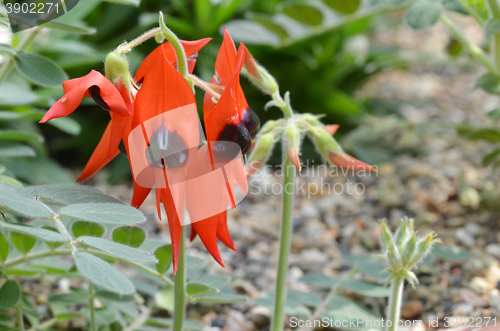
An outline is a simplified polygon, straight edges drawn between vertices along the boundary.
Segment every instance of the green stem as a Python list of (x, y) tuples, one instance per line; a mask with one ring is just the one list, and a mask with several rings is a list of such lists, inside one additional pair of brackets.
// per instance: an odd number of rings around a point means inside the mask
[(89, 301), (89, 305), (91, 320), (91, 331), (97, 331), (96, 324), (95, 314), (94, 297), (93, 285), (92, 282), (89, 282), (89, 292), (90, 296)]
[[(70, 255), (72, 254), (72, 250), (68, 249), (60, 249), (62, 250), (47, 251), (29, 254), (25, 256), (21, 256), (7, 261), (1, 266), (3, 270), (10, 268), (18, 264), (34, 260), (45, 257), (51, 256)], [(101, 251), (93, 250), (88, 249), (87, 252), (100, 257), (107, 259), (112, 259), (117, 260), (138, 268), (163, 281), (168, 285), (173, 286), (174, 284), (171, 280), (165, 277), (159, 273), (155, 270), (149, 268), (137, 262), (131, 261), (121, 258), (116, 257), (112, 255)]]
[[(41, 28), (42, 27), (38, 26), (34, 28), (33, 28), (29, 33), (21, 42), (16, 49), (16, 52), (19, 52), (25, 50), (31, 43), (35, 38), (41, 29)], [(14, 59), (13, 57), (9, 57), (9, 59), (4, 63), (0, 69), (0, 85), (4, 79), (5, 79), (14, 64)]]
[(24, 327), (23, 314), (21, 309), (18, 305), (16, 308), (17, 314), (18, 326), (18, 330), (20, 331), (24, 331)]
[(183, 46), (177, 36), (165, 25), (162, 11), (159, 14), (159, 21), (161, 29), (165, 37), (171, 44), (175, 51), (177, 58), (177, 63), (178, 71), (185, 79), (191, 88), (193, 88), (192, 83), (188, 76), (188, 67), (186, 55)]
[(288, 263), (291, 243), (292, 227), (292, 215), (294, 190), (295, 172), (295, 167), (285, 152), (284, 153), (283, 172), (284, 170), (283, 189), (282, 216), (281, 233), (279, 255), (277, 275), (276, 291), (275, 295), (274, 314), (272, 327), (272, 331), (283, 331), (284, 327), (286, 294), (287, 290), (287, 285)]
[(404, 277), (400, 276), (392, 281), (391, 286), (391, 292), (389, 300), (389, 319), (391, 322), (390, 327), (388, 327), (388, 331), (397, 331), (399, 321), (400, 317), (402, 297), (404, 286)]
[(58, 320), (57, 318), (53, 318), (49, 320), (47, 320), (47, 321), (32, 327), (27, 331), (31, 331), (42, 330), (48, 328), (54, 325), (58, 322)]
[[(498, 33), (493, 36), (492, 41), (492, 54), (496, 67), (496, 71), (495, 71), (498, 75), (500, 72), (500, 33)], [(487, 0), (488, 6), (490, 13), (491, 17), (495, 19), (500, 19), (500, 6), (497, 0)]]
[(473, 56), (474, 56), (480, 61), (493, 73), (497, 73), (495, 66), (491, 61), (487, 54), (478, 46), (474, 44), (468, 39), (457, 25), (447, 16), (443, 14), (441, 17), (441, 21), (452, 31), (455, 36), (463, 46), (465, 48), (469, 50)]
[(477, 22), (481, 25), (485, 24), (484, 23), (484, 21), (482, 17), (471, 7), (467, 1), (468, 0), (457, 0), (468, 13), (470, 15), (475, 18)]
[(131, 49), (139, 45), (145, 41), (153, 37), (159, 32), (161, 31), (161, 28), (157, 27), (159, 28), (154, 28), (144, 33), (138, 37), (127, 43), (121, 46), (119, 46), (119, 49), (123, 49), (126, 50)]
[(186, 281), (185, 258), (185, 229), (186, 228), (182, 227), (178, 262), (177, 271), (174, 279), (175, 283), (174, 290), (174, 306), (173, 327), (173, 331), (184, 331), (185, 310), (186, 306), (185, 297), (185, 285)]

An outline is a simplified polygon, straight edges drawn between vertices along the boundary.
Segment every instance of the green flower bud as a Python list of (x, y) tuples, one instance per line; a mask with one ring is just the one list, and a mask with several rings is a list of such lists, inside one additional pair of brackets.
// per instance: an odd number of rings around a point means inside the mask
[(412, 265), (415, 265), (421, 260), (429, 253), (431, 249), (433, 244), (436, 243), (441, 242), (441, 240), (435, 237), (438, 236), (433, 232), (431, 232), (425, 237), (419, 240), (417, 244), (416, 252), (414, 256), (412, 261)]
[(130, 95), (130, 91), (132, 82), (132, 77), (129, 70), (129, 65), (128, 61), (126, 57), (122, 51), (117, 50), (107, 55), (105, 62), (105, 74), (108, 79), (114, 84), (120, 80), (122, 80)]
[(323, 125), (319, 120), (319, 116), (307, 113), (305, 114), (300, 115), (300, 119), (301, 118), (305, 121), (311, 125), (315, 127), (323, 127)]
[(320, 128), (316, 128), (312, 133), (312, 137), (315, 144), (320, 154), (325, 160), (330, 161), (330, 153), (337, 155), (343, 155), (344, 153), (341, 147), (331, 135), (322, 127)]
[(403, 223), (398, 230), (398, 231), (395, 237), (395, 243), (397, 246), (399, 250), (403, 250), (403, 248), (410, 237), (411, 233), (409, 225), (409, 219), (405, 217), (403, 220)]
[(384, 250), (387, 251), (389, 247), (390, 243), (392, 239), (392, 236), (387, 225), (387, 223), (386, 219), (384, 219), (380, 222), (379, 227), (379, 229), (382, 243)]
[(277, 127), (277, 126), (282, 125), (285, 123), (284, 120), (276, 120), (278, 121), (273, 120), (269, 120), (262, 126), (259, 132), (260, 135), (263, 135), (268, 133)]
[(267, 159), (274, 144), (274, 134), (266, 134), (265, 135), (258, 137), (257, 141), (251, 154), (247, 162), (247, 177), (250, 177), (254, 173), (264, 164)]
[(284, 137), (285, 141), (286, 149), (288, 156), (292, 162), (297, 168), (297, 169), (301, 170), (301, 166), (299, 157), (300, 141), (300, 132), (296, 125), (293, 123), (288, 125), (284, 132)]
[(399, 255), (397, 248), (394, 244), (393, 240), (391, 240), (389, 244), (389, 247), (387, 253), (388, 261), (391, 266), (394, 270), (399, 270), (401, 263)]
[(278, 92), (278, 85), (274, 77), (262, 66), (257, 62), (245, 46), (245, 65), (246, 69), (245, 73), (252, 83), (253, 83), (266, 94), (272, 95)]
[(414, 233), (404, 246), (402, 252), (402, 260), (403, 266), (407, 267), (411, 267), (411, 265), (413, 261), (413, 257), (415, 254), (415, 252), (418, 240), (416, 234)]
[(416, 288), (414, 287), (419, 284), (418, 278), (416, 276), (412, 271), (407, 270), (403, 270), (402, 272), (402, 276), (404, 276), (408, 281), (412, 287), (412, 288)]

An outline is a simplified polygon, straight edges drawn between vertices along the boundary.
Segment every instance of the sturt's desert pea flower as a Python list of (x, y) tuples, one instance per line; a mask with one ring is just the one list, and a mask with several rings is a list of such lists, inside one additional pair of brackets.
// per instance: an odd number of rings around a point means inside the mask
[[(202, 167), (188, 167), (197, 157), (210, 167), (202, 171), (213, 171), (230, 163), (230, 168), (225, 167), (226, 183), (221, 197), (230, 197), (230, 204), (235, 207), (234, 181), (246, 195), (246, 177), (241, 155), (250, 149), (251, 138), (255, 136), (260, 126), (260, 120), (249, 107), (239, 83), (239, 77), (244, 61), (245, 52), (241, 45), (238, 53), (229, 34), (225, 32), (223, 44), (217, 58), (215, 75), (212, 81), (222, 93), (214, 101), (211, 96), (205, 98), (204, 118), (208, 141), (203, 148), (203, 135), (198, 124), (187, 129), (186, 125), (163, 122), (156, 119), (162, 119), (173, 110), (196, 109), (196, 102), (192, 88), (178, 70), (177, 56), (173, 46), (168, 42), (163, 43), (146, 57), (133, 78), (128, 71), (128, 63), (124, 55), (116, 51), (110, 54), (106, 62), (106, 77), (95, 71), (86, 76), (64, 82), (64, 95), (44, 116), (42, 123), (54, 118), (67, 116), (77, 108), (84, 96), (92, 97), (103, 109), (109, 111), (111, 119), (99, 143), (78, 180), (83, 181), (94, 175), (122, 151), (126, 153), (132, 166), (134, 161), (131, 156), (130, 136), (137, 127), (144, 133), (142, 138), (146, 143), (148, 154), (144, 156), (148, 161), (154, 177), (147, 185), (140, 185), (139, 175), (132, 170), (134, 189), (131, 205), (137, 208), (142, 204), (150, 192), (155, 186), (158, 215), (161, 219), (160, 205), (163, 204), (167, 215), (173, 251), (174, 273), (177, 269), (183, 216), (180, 212), (185, 205), (177, 200), (186, 193), (186, 208), (189, 214), (196, 214), (197, 208), (188, 196), (197, 196), (197, 188), (190, 184), (182, 185), (184, 178), (191, 176)], [(212, 256), (223, 266), (217, 244), (217, 238), (232, 249), (236, 249), (227, 229), (227, 201), (220, 197), (218, 206), (222, 211), (192, 224), (191, 240), (198, 235)], [(209, 42), (209, 38), (196, 41), (181, 41), (187, 60), (188, 74), (192, 73), (195, 66), (198, 51)], [(225, 142), (236, 145), (239, 152), (231, 154), (229, 160), (219, 160), (220, 154), (217, 148), (226, 148)], [(172, 139), (178, 142), (177, 147), (185, 145), (189, 148), (168, 154)], [(194, 154), (189, 147), (196, 139), (196, 146)], [(121, 45), (117, 50), (129, 51)]]

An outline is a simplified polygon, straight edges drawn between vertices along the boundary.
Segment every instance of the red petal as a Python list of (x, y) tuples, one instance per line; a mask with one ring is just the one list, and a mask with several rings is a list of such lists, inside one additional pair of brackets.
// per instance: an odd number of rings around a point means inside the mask
[(84, 169), (78, 178), (77, 182), (85, 181), (92, 176), (101, 169), (119, 154), (120, 152), (117, 146), (113, 153), (109, 154), (109, 149), (111, 137), (111, 133), (112, 121), (110, 121), (101, 139), (93, 153)]
[(227, 86), (232, 78), (238, 64), (236, 64), (236, 57), (237, 51), (234, 42), (229, 34), (224, 27), (223, 41), (218, 53), (215, 65), (216, 74), (220, 80), (215, 82), (223, 86)]
[(226, 246), (235, 251), (237, 251), (237, 250), (231, 237), (227, 226), (227, 211), (225, 211), (218, 215), (217, 228), (217, 238), (223, 242)]
[(338, 155), (331, 152), (329, 152), (329, 157), (330, 161), (340, 167), (347, 169), (359, 171), (370, 171), (374, 172), (375, 168), (361, 161), (360, 161), (345, 153), (342, 155)]
[(196, 222), (192, 223), (192, 227), (193, 227), (203, 243), (206, 248), (213, 257), (220, 265), (224, 267), (224, 264), (220, 255), (217, 243), (217, 227), (218, 215)]
[(139, 208), (152, 190), (152, 188), (144, 187), (140, 186), (136, 184), (135, 180), (134, 179), (133, 195), (131, 203), (131, 206), (135, 208)]
[(130, 115), (129, 111), (121, 95), (114, 85), (100, 73), (94, 70), (91, 71), (91, 72), (80, 80), (78, 85), (75, 86), (75, 82), (69, 82), (66, 86), (67, 89), (74, 87), (60, 99), (49, 109), (40, 122), (43, 123), (51, 119), (67, 116), (73, 112), (79, 105), (91, 86), (98, 86), (100, 90), (100, 94), (102, 98), (110, 108), (113, 111), (122, 116)]
[(144, 78), (144, 81), (136, 97), (134, 108), (134, 118), (132, 124), (132, 129), (138, 125), (153, 117), (169, 110), (192, 104), (197, 104), (193, 93), (186, 81), (170, 63), (164, 53), (158, 52), (158, 58), (152, 69), (148, 71)]
[[(177, 61), (175, 51), (170, 43), (167, 42), (160, 45), (148, 55), (142, 63), (137, 72), (134, 78), (137, 82), (144, 78), (146, 74), (155, 64), (158, 58), (158, 55), (162, 49), (165, 56), (170, 63), (175, 64)], [(212, 38), (205, 38), (200, 40), (192, 41), (185, 41), (181, 40), (181, 44), (183, 45), (185, 53), (188, 58), (203, 48)], [(196, 59), (188, 62), (189, 72), (192, 73), (195, 65)]]
[(327, 132), (331, 135), (334, 135), (339, 128), (339, 125), (337, 124), (333, 124), (331, 125), (327, 125), (325, 128)]

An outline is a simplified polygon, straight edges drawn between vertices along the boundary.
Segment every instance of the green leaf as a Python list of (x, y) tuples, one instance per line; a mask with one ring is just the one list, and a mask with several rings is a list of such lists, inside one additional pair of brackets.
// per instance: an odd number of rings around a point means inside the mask
[(500, 108), (497, 108), (493, 110), (488, 112), (487, 116), (494, 120), (499, 120), (500, 118)]
[(23, 254), (25, 255), (33, 248), (36, 243), (37, 239), (35, 237), (27, 235), (14, 232), (11, 232), (10, 235), (11, 241), (16, 248)]
[(473, 131), (466, 136), (467, 139), (472, 140), (483, 140), (491, 142), (499, 142), (500, 140), (500, 129), (496, 128), (481, 128), (483, 129), (478, 129)]
[(172, 255), (172, 248), (170, 244), (167, 244), (156, 249), (154, 253), (155, 257), (158, 259), (158, 263), (156, 264), (156, 268), (159, 273), (163, 275), (169, 269), (171, 264), (173, 260)]
[(145, 218), (143, 214), (135, 208), (121, 204), (103, 203), (86, 203), (84, 204), (74, 204), (62, 208), (59, 212), (62, 216), (68, 216), (91, 222), (110, 224), (136, 224), (144, 222)]
[(164, 309), (168, 311), (173, 311), (174, 305), (174, 291), (173, 287), (169, 286), (166, 286), (154, 295), (155, 302), (157, 306)]
[(95, 293), (96, 297), (107, 300), (119, 302), (126, 302), (133, 301), (134, 299), (134, 295), (121, 295), (113, 292), (105, 291), (99, 291)]
[(88, 186), (78, 185), (41, 185), (39, 186), (33, 186), (25, 188), (24, 191), (28, 194), (35, 197), (49, 199), (65, 204), (90, 203), (109, 203), (122, 204), (122, 202), (110, 196), (106, 195), (100, 191)]
[(135, 248), (120, 244), (115, 242), (100, 238), (87, 236), (79, 237), (77, 241), (81, 243), (101, 250), (116, 257), (131, 261), (134, 261), (146, 263), (156, 263), (158, 260), (151, 254), (145, 251)]
[(1, 147), (0, 148), (0, 157), (5, 157), (9, 158), (14, 157), (32, 157), (36, 156), (36, 153), (33, 148), (29, 147), (30, 146), (18, 145), (13, 145), (15, 146)]
[(71, 292), (71, 293), (55, 295), (50, 295), (48, 298), (48, 302), (54, 304), (86, 304), (89, 302), (90, 298), (90, 294), (86, 292)]
[(300, 282), (303, 282), (310, 285), (314, 287), (321, 288), (329, 289), (339, 283), (339, 280), (336, 278), (328, 276), (321, 274), (307, 274), (299, 279)]
[(9, 223), (0, 221), (0, 228), (4, 228), (9, 229), (17, 233), (25, 234), (31, 236), (37, 237), (41, 239), (46, 242), (59, 243), (67, 242), (69, 240), (57, 232), (45, 229), (22, 224)]
[(17, 282), (13, 280), (7, 280), (4, 284), (0, 290), (0, 309), (7, 310), (17, 305), (21, 299), (21, 290)]
[(252, 13), (251, 16), (251, 20), (257, 22), (263, 26), (267, 29), (275, 34), (281, 38), (286, 38), (289, 36), (287, 31), (280, 25), (277, 23), (273, 21), (273, 18), (268, 16), (268, 15)]
[(201, 302), (222, 303), (226, 303), (245, 302), (248, 300), (246, 296), (229, 293), (214, 293), (216, 294), (211, 294), (198, 296), (194, 298), (193, 298), (195, 302)]
[(202, 295), (209, 294), (217, 293), (218, 289), (203, 284), (190, 282), (192, 283), (187, 284), (186, 289), (186, 293), (190, 296)]
[[(321, 314), (322, 317), (332, 318), (336, 321), (349, 321), (353, 319), (362, 319), (362, 322), (355, 325), (349, 324), (345, 327), (342, 327), (342, 330), (382, 330), (380, 327), (376, 329), (375, 325), (380, 324), (381, 318), (372, 312), (349, 299), (339, 296), (335, 296), (329, 303), (329, 305), (332, 309)], [(374, 325), (374, 329), (370, 327)]]
[(17, 130), (0, 130), (0, 140), (17, 141), (34, 141), (43, 142), (44, 140), (43, 136), (40, 135), (36, 133), (30, 132), (24, 132)]
[(48, 217), (52, 215), (43, 205), (27, 196), (23, 191), (17, 188), (3, 184), (0, 184), (0, 204), (19, 214), (27, 216), (36, 217)]
[(1, 233), (0, 234), (0, 260), (1, 262), (5, 262), (8, 256), (9, 250), (9, 243), (5, 236)]
[(64, 71), (53, 61), (47, 58), (37, 54), (27, 53), (21, 53), (14, 56), (16, 67), (21, 74), (22, 74), (33, 83), (43, 86), (52, 87), (60, 87), (65, 80), (68, 80), (68, 77)]
[(102, 237), (105, 231), (105, 228), (101, 225), (97, 223), (94, 223), (82, 221), (78, 221), (78, 222), (73, 223), (71, 228), (72, 230), (73, 236), (76, 238), (83, 236)]
[(470, 259), (470, 253), (466, 250), (454, 245), (448, 245), (438, 244), (440, 245), (435, 245), (431, 253), (435, 256), (445, 260), (457, 262), (464, 262)]
[(219, 289), (229, 284), (231, 280), (231, 277), (227, 276), (215, 275), (207, 275), (205, 274), (194, 280), (194, 282), (215, 288), (219, 288)]
[(421, 29), (430, 27), (434, 25), (439, 19), (441, 15), (442, 10), (441, 5), (437, 2), (432, 1), (428, 0), (423, 0), (415, 2), (411, 5), (406, 14), (406, 21), (409, 26), (415, 29)]
[(482, 75), (476, 83), (476, 88), (479, 87), (488, 92), (492, 94), (500, 94), (500, 79), (497, 75), (490, 73), (489, 73)]
[(483, 29), (486, 35), (487, 36), (494, 35), (500, 33), (500, 19), (498, 18), (492, 18), (485, 22)]
[(16, 51), (9, 45), (0, 44), (0, 54), (5, 54), (13, 56), (16, 54)]
[(141, 0), (105, 0), (103, 1), (114, 3), (125, 5), (127, 5), (136, 6), (136, 7), (140, 5)]
[(197, 257), (189, 255), (186, 255), (186, 268), (187, 270), (191, 270), (203, 268), (206, 266), (207, 261), (208, 260)]
[(378, 284), (367, 282), (362, 280), (352, 279), (342, 281), (340, 287), (348, 289), (352, 291), (352, 292), (371, 297), (386, 297), (390, 295), (390, 288), (382, 286)]
[(459, 1), (455, 0), (442, 0), (442, 2), (443, 6), (446, 10), (456, 12), (465, 15), (469, 15), (468, 11), (462, 5)]
[(112, 239), (116, 242), (125, 245), (133, 247), (138, 247), (145, 241), (146, 237), (146, 232), (142, 228), (131, 226), (122, 226), (124, 227), (119, 227), (113, 230)]
[(249, 44), (266, 45), (276, 46), (280, 44), (281, 40), (279, 36), (262, 25), (256, 22), (245, 20), (238, 19), (236, 20), (232, 20), (228, 22), (224, 25), (227, 30), (231, 35), (234, 40), (239, 41), (245, 41), (245, 44)]
[(133, 285), (121, 272), (114, 268), (108, 263), (86, 252), (76, 252), (74, 254), (75, 264), (82, 275), (97, 285), (107, 290), (121, 294), (131, 294), (135, 292), (135, 289)]
[(484, 157), (482, 162), (484, 166), (487, 166), (494, 162), (498, 157), (500, 154), (500, 149), (493, 150), (495, 151), (489, 153)]
[(319, 9), (315, 7), (309, 5), (299, 4), (289, 5), (285, 6), (282, 10), (283, 13), (300, 22), (307, 25), (313, 26), (317, 26), (322, 24), (323, 20), (323, 15)]
[(47, 123), (55, 127), (64, 132), (75, 136), (81, 133), (81, 126), (78, 122), (71, 118), (67, 117), (60, 117), (62, 118), (57, 118), (53, 119), (48, 122)]
[(63, 23), (58, 21), (51, 21), (46, 23), (45, 24), (44, 22), (43, 27), (55, 30), (57, 30), (71, 33), (78, 34), (88, 35), (96, 33), (96, 29), (94, 28), (87, 27), (82, 24), (79, 25)]
[(362, 0), (323, 0), (324, 3), (331, 8), (336, 11), (343, 14), (350, 14), (356, 12), (360, 6)]
[(387, 264), (377, 260), (372, 255), (363, 256), (347, 257), (345, 261), (354, 266), (362, 272), (368, 276), (378, 281), (385, 283), (389, 277), (388, 273), (383, 271), (389, 266)]
[(14, 322), (14, 318), (8, 315), (2, 314), (0, 314), (0, 325), (12, 325)]
[[(173, 320), (169, 318), (150, 317), (152, 318), (147, 319), (145, 323), (145, 324), (166, 328), (171, 328), (173, 325)], [(201, 331), (203, 328), (203, 326), (199, 321), (186, 319), (184, 326), (186, 330), (195, 331)]]
[(23, 186), (23, 184), (16, 179), (12, 177), (3, 175), (0, 175), (0, 183), (20, 188), (24, 187)]

